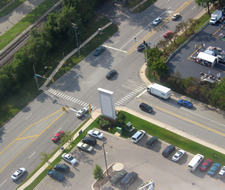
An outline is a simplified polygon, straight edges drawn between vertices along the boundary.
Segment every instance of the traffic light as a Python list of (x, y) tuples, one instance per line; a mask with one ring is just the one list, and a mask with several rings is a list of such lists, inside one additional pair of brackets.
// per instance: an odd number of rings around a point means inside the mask
[(54, 78), (52, 76), (52, 81), (54, 84)]

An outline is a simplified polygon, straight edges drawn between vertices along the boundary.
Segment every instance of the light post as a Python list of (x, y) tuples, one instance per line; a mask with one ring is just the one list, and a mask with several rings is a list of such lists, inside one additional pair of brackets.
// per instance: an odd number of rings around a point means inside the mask
[(79, 57), (80, 57), (80, 51), (78, 42), (77, 31), (76, 31), (78, 28), (76, 24), (72, 23), (71, 23), (75, 31), (75, 33), (77, 45)]
[[(148, 64), (147, 53), (147, 49), (151, 46), (149, 45), (153, 45), (155, 48), (155, 45), (150, 43), (146, 43), (144, 40), (144, 46), (145, 44), (144, 48), (145, 46), (145, 59), (147, 66), (147, 78), (149, 75)], [(147, 46), (148, 45), (150, 46)]]
[(109, 176), (108, 171), (107, 163), (106, 159), (106, 155), (104, 145), (105, 143), (106, 145), (107, 141), (104, 141), (102, 145), (103, 150), (104, 154), (105, 163), (106, 167), (106, 172), (108, 177)]

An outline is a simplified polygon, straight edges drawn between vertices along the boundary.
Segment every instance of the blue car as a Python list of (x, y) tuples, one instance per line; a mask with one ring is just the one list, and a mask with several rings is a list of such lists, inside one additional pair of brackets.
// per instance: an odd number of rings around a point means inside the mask
[(221, 165), (217, 163), (215, 163), (210, 169), (208, 172), (208, 175), (213, 176), (214, 176), (216, 172), (220, 169)]
[(181, 99), (181, 100), (178, 101), (178, 104), (188, 108), (192, 108), (193, 106), (194, 105), (190, 102), (186, 100)]
[(48, 174), (50, 177), (59, 181), (63, 181), (65, 177), (63, 177), (65, 176), (57, 171), (53, 170), (50, 169), (48, 172)]
[(95, 51), (94, 54), (96, 56), (97, 56), (101, 54), (105, 49), (105, 47), (103, 46), (98, 47)]

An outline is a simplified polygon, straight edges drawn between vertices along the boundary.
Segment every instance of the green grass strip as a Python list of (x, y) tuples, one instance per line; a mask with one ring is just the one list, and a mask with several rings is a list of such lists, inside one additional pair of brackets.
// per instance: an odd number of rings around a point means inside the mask
[(46, 0), (38, 6), (32, 11), (17, 23), (8, 31), (1, 36), (0, 37), (0, 50), (1, 50), (5, 47), (19, 35), (27, 28), (31, 25), (36, 21), (45, 13), (59, 1), (60, 0)]

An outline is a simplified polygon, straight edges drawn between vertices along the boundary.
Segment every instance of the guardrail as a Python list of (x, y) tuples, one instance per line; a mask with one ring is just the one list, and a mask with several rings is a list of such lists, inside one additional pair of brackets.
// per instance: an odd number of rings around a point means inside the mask
[(210, 19), (206, 21), (193, 35), (189, 38), (181, 45), (172, 53), (170, 55), (167, 59), (165, 63), (167, 64), (170, 59), (173, 58), (176, 53), (180, 51), (180, 49), (181, 49), (189, 42), (195, 37), (199, 34), (199, 32), (205, 28), (209, 23), (209, 21)]

